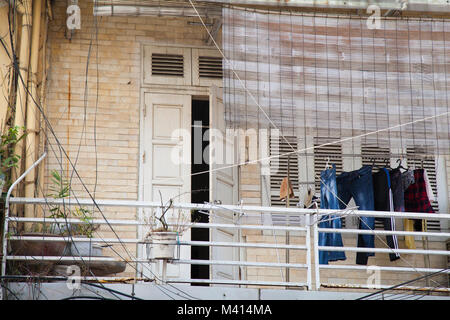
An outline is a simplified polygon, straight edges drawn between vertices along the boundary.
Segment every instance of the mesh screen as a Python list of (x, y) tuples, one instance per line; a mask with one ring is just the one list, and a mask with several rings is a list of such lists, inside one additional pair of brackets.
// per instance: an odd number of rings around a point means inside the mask
[(450, 71), (450, 22), (442, 19), (380, 18), (380, 29), (369, 29), (367, 17), (351, 16), (296, 14), (277, 12), (267, 12), (238, 8), (223, 8), (223, 50), (226, 57), (224, 64), (224, 100), (226, 111), (225, 117), (229, 127), (240, 128), (251, 128), (276, 127), (282, 130), (283, 135), (323, 137), (336, 141), (357, 136), (360, 144), (375, 147), (404, 150), (408, 147), (420, 147), (424, 156), (436, 154), (449, 154), (450, 133), (448, 98)]

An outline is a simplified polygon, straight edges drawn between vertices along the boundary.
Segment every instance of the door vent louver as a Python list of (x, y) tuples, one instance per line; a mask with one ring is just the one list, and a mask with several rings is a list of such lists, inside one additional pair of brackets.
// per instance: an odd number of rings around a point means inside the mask
[(222, 57), (200, 56), (198, 61), (199, 65), (199, 76), (202, 78), (210, 78), (221, 79), (223, 74), (222, 65)]
[(171, 54), (152, 53), (152, 75), (165, 76), (184, 77), (184, 59), (183, 55)]

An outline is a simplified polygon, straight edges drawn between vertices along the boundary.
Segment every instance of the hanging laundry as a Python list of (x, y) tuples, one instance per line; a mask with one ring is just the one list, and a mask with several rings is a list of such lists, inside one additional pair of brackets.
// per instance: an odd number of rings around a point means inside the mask
[[(414, 184), (415, 180), (414, 179), (414, 171), (409, 169), (408, 170), (404, 172), (401, 174), (403, 191), (403, 196), (402, 194), (403, 202), (402, 200), (403, 207), (403, 211), (405, 211), (404, 200), (404, 194), (410, 185)], [(409, 249), (416, 249), (415, 243), (414, 236), (405, 236), (405, 246)], [(407, 218), (403, 220), (404, 226), (404, 231), (414, 231), (414, 221)]]
[[(373, 173), (372, 178), (373, 176), (374, 204), (374, 209), (377, 211), (394, 211), (393, 197), (392, 194), (390, 173), (387, 168), (382, 168), (379, 172)], [(383, 221), (385, 231), (386, 230), (395, 231), (395, 217), (387, 217), (379, 219)], [(397, 235), (387, 235), (386, 240), (389, 247), (393, 249), (399, 249)], [(389, 256), (391, 261), (394, 261), (400, 258), (400, 255), (397, 253), (390, 253)]]
[[(360, 210), (374, 211), (374, 205), (373, 183), (372, 174), (372, 166), (366, 165), (358, 170), (350, 172), (343, 172), (336, 178), (338, 194), (340, 200), (339, 205), (341, 209), (345, 209), (352, 197), (356, 203)], [(366, 234), (358, 234), (357, 247), (374, 248), (374, 235)], [(374, 218), (372, 217), (359, 217), (359, 229), (368, 230), (373, 230), (375, 225)], [(359, 264), (366, 265), (368, 261), (368, 257), (376, 255), (372, 252), (357, 252), (356, 257), (356, 263)]]
[[(428, 197), (427, 188), (427, 183), (425, 179), (425, 175), (426, 171), (423, 169), (414, 169), (414, 183), (412, 184), (406, 189), (404, 197), (405, 203), (405, 211), (409, 212), (430, 213), (434, 213), (431, 203)], [(410, 231), (411, 228), (415, 231), (423, 231), (423, 223), (422, 219), (406, 219), (409, 220), (405, 226), (405, 230)], [(415, 248), (415, 244), (412, 245), (411, 240), (412, 237), (408, 240), (407, 247), (412, 249)]]
[(406, 191), (407, 188), (411, 185), (415, 183), (414, 172), (413, 170), (409, 169), (408, 170), (402, 173), (402, 182), (404, 190)]
[[(332, 168), (321, 171), (321, 200), (320, 205), (321, 209), (339, 209), (339, 201), (337, 197), (338, 193), (336, 179), (336, 167), (333, 163)], [(327, 233), (319, 232), (319, 246), (328, 246), (343, 247), (342, 237), (340, 233)], [(323, 251), (319, 250), (319, 264), (326, 264), (330, 261), (346, 260), (345, 252), (339, 251)], [(342, 228), (341, 217), (334, 215), (324, 215), (319, 222), (319, 228), (331, 228), (338, 229)]]
[[(415, 240), (414, 241), (414, 236), (408, 235), (409, 236), (405, 236), (405, 246), (409, 249), (416, 249)], [(404, 231), (415, 231), (414, 228), (414, 221), (410, 219), (404, 219)]]
[(291, 182), (288, 178), (289, 177), (284, 177), (286, 178), (283, 178), (280, 189), (280, 200), (281, 200), (294, 197), (294, 193)]

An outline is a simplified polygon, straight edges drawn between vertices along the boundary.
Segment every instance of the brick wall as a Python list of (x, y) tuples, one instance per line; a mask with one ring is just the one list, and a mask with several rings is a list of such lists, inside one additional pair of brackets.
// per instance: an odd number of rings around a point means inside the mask
[[(189, 25), (188, 21), (199, 21), (194, 18), (156, 17), (97, 17), (98, 29), (94, 28), (92, 1), (82, 0), (78, 2), (81, 9), (81, 29), (74, 32), (71, 41), (65, 37), (66, 15), (65, 11), (67, 6), (64, 1), (56, 1), (52, 7), (54, 20), (49, 22), (48, 42), (50, 61), (47, 96), (47, 114), (58, 139), (74, 164), (83, 182), (90, 193), (98, 199), (138, 200), (139, 121), (141, 61), (141, 42), (161, 42), (171, 44), (193, 45), (203, 46), (206, 33), (202, 25)], [(58, 148), (55, 140), (50, 134), (49, 154), (46, 162), (47, 182), (44, 193), (49, 194), (49, 172), (54, 169), (63, 170), (66, 177), (70, 177), (73, 172), (66, 158)], [(104, 214), (109, 219), (135, 219), (136, 210), (123, 208), (104, 208)], [(75, 174), (72, 183), (75, 197), (88, 199), (88, 194)], [(123, 238), (136, 238), (136, 228), (116, 226), (115, 231)], [(116, 238), (108, 227), (102, 227), (101, 234), (104, 238)], [(114, 249), (124, 257), (130, 258), (123, 246), (115, 245)], [(133, 255), (137, 254), (135, 245), (127, 245), (127, 251)], [(89, 58), (88, 77), (86, 78), (87, 59)], [(131, 275), (135, 272), (129, 267), (126, 272)], [(95, 216), (102, 216), (98, 211)]]

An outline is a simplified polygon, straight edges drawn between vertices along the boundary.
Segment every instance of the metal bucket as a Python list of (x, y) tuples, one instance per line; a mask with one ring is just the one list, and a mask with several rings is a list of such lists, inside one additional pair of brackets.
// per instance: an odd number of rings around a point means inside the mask
[(89, 241), (74, 241), (70, 243), (69, 243), (64, 253), (65, 256), (75, 256), (90, 257), (88, 256), (94, 257), (98, 257), (103, 256), (103, 248)]

